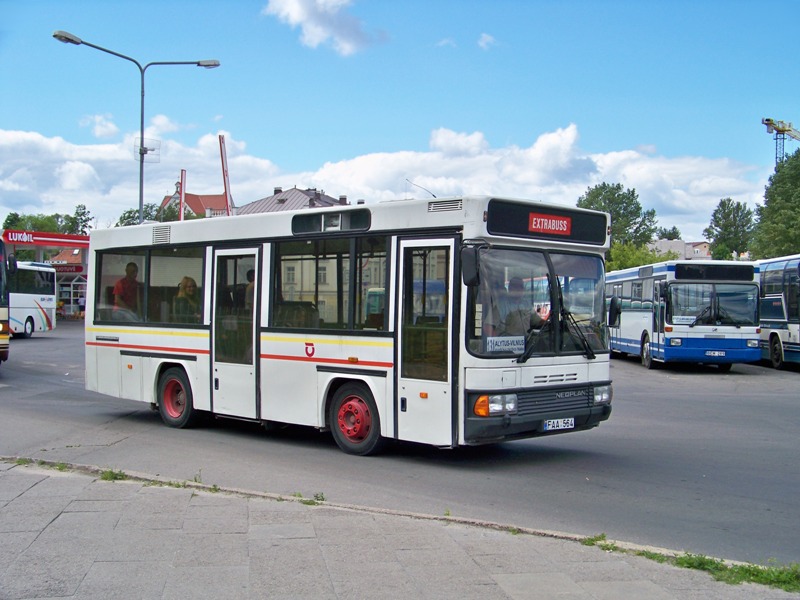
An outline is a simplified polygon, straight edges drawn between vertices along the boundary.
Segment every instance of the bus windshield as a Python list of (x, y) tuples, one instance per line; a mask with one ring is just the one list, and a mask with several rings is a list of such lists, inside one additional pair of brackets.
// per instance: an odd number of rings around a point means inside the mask
[(488, 248), (480, 252), (480, 283), (472, 288), (467, 320), (469, 350), (474, 354), (487, 357), (530, 356), (534, 354), (583, 353), (592, 358), (594, 352), (606, 350), (606, 326), (604, 320), (604, 280), (602, 259), (596, 256), (537, 251)]
[(731, 284), (685, 283), (676, 282), (669, 285), (667, 322), (678, 325), (733, 325), (752, 326), (758, 324), (758, 287), (754, 284)]

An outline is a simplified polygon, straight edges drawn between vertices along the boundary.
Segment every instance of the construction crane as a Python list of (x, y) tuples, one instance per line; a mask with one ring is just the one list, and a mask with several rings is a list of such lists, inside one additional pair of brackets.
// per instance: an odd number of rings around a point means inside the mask
[(795, 140), (800, 141), (800, 131), (794, 128), (792, 124), (782, 121), (769, 118), (762, 118), (762, 122), (766, 127), (769, 134), (774, 134), (774, 138), (776, 142), (776, 155), (775, 153), (776, 166), (785, 159), (784, 149), (784, 143), (787, 135)]

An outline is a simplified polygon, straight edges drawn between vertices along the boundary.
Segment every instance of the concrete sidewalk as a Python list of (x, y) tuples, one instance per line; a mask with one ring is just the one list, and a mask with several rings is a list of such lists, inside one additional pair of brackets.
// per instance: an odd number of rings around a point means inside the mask
[(737, 586), (716, 582), (706, 573), (673, 567), (622, 552), (607, 552), (569, 539), (512, 532), (449, 520), (329, 505), (325, 502), (314, 505), (239, 491), (199, 489), (190, 484), (153, 484), (143, 480), (103, 481), (97, 473), (0, 462), (0, 599), (71, 598), (107, 600), (115, 598), (170, 599), (286, 598), (291, 599), (481, 599), (602, 599), (615, 600), (704, 599), (800, 599), (799, 595), (750, 584)]

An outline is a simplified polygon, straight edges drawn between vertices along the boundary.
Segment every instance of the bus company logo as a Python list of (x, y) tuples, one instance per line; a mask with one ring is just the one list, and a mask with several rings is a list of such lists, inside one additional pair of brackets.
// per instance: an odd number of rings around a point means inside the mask
[(33, 234), (29, 232), (25, 231), (7, 231), (7, 241), (13, 243), (13, 242), (20, 243), (33, 243), (34, 239)]
[(572, 220), (570, 217), (541, 214), (535, 213), (529, 213), (529, 224), (528, 228), (530, 232), (560, 235), (571, 235), (571, 230)]
[(555, 393), (555, 397), (559, 399), (580, 398), (588, 396), (588, 390), (572, 390), (568, 391), (559, 392)]

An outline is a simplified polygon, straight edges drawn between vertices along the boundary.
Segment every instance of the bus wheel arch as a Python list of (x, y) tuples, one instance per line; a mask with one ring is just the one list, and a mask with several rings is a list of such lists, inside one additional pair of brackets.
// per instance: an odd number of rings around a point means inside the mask
[(778, 334), (771, 334), (769, 341), (769, 357), (772, 367), (778, 370), (783, 369), (785, 365), (783, 353), (783, 344)]
[(179, 366), (172, 366), (163, 369), (158, 379), (157, 394), (157, 402), (160, 415), (166, 425), (176, 428), (185, 428), (190, 427), (196, 422), (197, 412), (193, 404), (193, 395), (191, 385), (184, 369)]
[(328, 425), (336, 443), (345, 453), (364, 456), (374, 454), (381, 450), (385, 441), (381, 434), (380, 419), (375, 400), (369, 386), (364, 381), (350, 380), (341, 380), (334, 383), (329, 390), (327, 406)]

